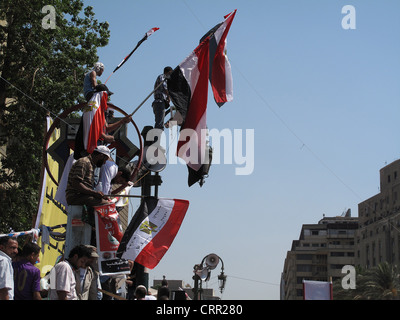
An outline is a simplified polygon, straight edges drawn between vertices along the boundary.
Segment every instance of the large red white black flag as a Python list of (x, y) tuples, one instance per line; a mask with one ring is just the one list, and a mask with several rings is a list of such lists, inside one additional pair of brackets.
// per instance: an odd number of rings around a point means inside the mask
[(152, 269), (158, 264), (171, 245), (181, 225), (189, 206), (189, 202), (185, 200), (171, 199), (159, 199), (152, 197), (146, 197), (143, 201), (128, 226), (120, 242), (117, 252), (117, 256), (123, 259), (131, 260), (136, 262), (147, 268)]
[(209, 39), (207, 38), (174, 70), (168, 82), (168, 90), (173, 103), (184, 119), (182, 126), (176, 154), (185, 161), (189, 167), (197, 171), (204, 162), (205, 158), (204, 152), (206, 143), (205, 135), (206, 125), (206, 115), (208, 95), (209, 55)]
[[(209, 150), (206, 139), (207, 131), (207, 122), (206, 118), (208, 91), (208, 80), (210, 79), (215, 99), (219, 106), (233, 99), (233, 92), (232, 77), (230, 65), (225, 53), (226, 38), (236, 12), (236, 10), (225, 17), (225, 21), (219, 24), (208, 32), (201, 40), (200, 44), (196, 48), (183, 62), (176, 67), (168, 80), (168, 91), (174, 105), (183, 118), (183, 122), (177, 149), (177, 155), (186, 162), (189, 169), (189, 186), (201, 179), (204, 173), (209, 170), (204, 170), (205, 166), (208, 166), (210, 161)], [(196, 177), (192, 179), (193, 173), (197, 173)]]

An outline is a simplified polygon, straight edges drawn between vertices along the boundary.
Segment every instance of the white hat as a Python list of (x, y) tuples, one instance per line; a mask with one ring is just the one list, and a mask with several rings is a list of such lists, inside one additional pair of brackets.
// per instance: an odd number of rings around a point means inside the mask
[(98, 73), (102, 68), (104, 71), (104, 67), (105, 68), (103, 63), (99, 62), (98, 62), (94, 64), (93, 70), (97, 71)]
[(95, 151), (102, 154), (107, 155), (111, 160), (111, 153), (108, 147), (101, 145), (99, 147), (98, 145), (96, 149), (93, 150)]

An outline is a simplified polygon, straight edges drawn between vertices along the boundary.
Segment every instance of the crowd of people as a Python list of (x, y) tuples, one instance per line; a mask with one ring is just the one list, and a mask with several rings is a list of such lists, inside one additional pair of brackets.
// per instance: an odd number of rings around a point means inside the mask
[[(170, 293), (168, 287), (168, 282), (164, 279), (156, 295), (152, 295), (144, 285), (136, 285), (134, 273), (114, 278), (99, 275), (97, 264), (98, 253), (95, 247), (88, 245), (80, 245), (73, 248), (67, 258), (57, 263), (48, 274), (41, 278), (40, 270), (34, 265), (39, 262), (40, 247), (32, 242), (27, 242), (20, 251), (17, 239), (12, 237), (0, 237), (0, 300), (109, 300), (169, 300)], [(129, 261), (132, 268), (133, 262)]]

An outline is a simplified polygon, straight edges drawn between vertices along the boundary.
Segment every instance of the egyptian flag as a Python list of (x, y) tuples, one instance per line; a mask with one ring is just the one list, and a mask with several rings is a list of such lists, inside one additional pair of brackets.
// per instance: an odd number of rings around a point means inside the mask
[(92, 153), (97, 146), (98, 141), (102, 132), (103, 132), (105, 125), (105, 113), (107, 109), (108, 105), (107, 106), (108, 95), (106, 91), (96, 92), (87, 104), (83, 111), (80, 126), (75, 139), (75, 143), (74, 158), (78, 159), (82, 156), (82, 152), (85, 151), (90, 154)]
[(124, 59), (114, 70), (113, 73), (117, 71), (118, 69), (122, 67), (122, 66), (132, 55), (136, 50), (143, 42), (147, 40), (148, 37), (152, 35), (152, 34), (158, 30), (160, 29), (156, 27), (151, 29), (144, 35), (144, 36), (137, 44), (136, 46)]
[(210, 46), (209, 44), (210, 52), (210, 66), (209, 77), (213, 92), (214, 98), (220, 108), (225, 102), (233, 101), (233, 81), (230, 63), (226, 54), (226, 42), (227, 36), (236, 13), (236, 10), (225, 16), (225, 20), (217, 25), (204, 35), (200, 42), (201, 42), (206, 38), (210, 38)]
[(207, 37), (173, 72), (168, 80), (168, 91), (174, 105), (184, 119), (181, 129), (177, 150), (177, 155), (185, 161), (189, 167), (196, 171), (200, 169), (205, 160), (206, 140), (206, 114), (208, 94), (209, 62), (209, 40)]
[(141, 204), (128, 226), (123, 236), (116, 254), (120, 258), (134, 261), (147, 268), (151, 269), (155, 268), (171, 245), (181, 225), (187, 211), (189, 204), (187, 200), (167, 199), (159, 199), (152, 197), (146, 197)]

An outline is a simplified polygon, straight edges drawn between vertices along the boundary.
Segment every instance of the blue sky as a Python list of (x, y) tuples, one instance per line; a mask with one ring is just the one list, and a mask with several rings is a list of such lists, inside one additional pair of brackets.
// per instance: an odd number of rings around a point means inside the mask
[[(194, 49), (205, 32), (223, 20), (223, 16), (237, 8), (237, 13), (228, 36), (228, 55), (231, 62), (234, 82), (234, 101), (226, 104), (220, 110), (209, 94), (207, 119), (209, 129), (253, 129), (255, 134), (254, 172), (247, 176), (235, 176), (236, 163), (213, 165), (204, 186), (187, 187), (187, 170), (185, 165), (169, 165), (161, 174), (163, 182), (159, 192), (160, 197), (185, 199), (190, 201), (190, 206), (182, 226), (172, 246), (157, 267), (150, 271), (150, 282), (165, 275), (170, 279), (181, 279), (192, 286), (193, 266), (209, 253), (216, 253), (223, 259), (228, 280), (222, 299), (279, 299), (279, 284), (285, 258), (293, 240), (298, 238), (302, 224), (317, 223), (323, 216), (337, 216), (348, 208), (357, 217), (357, 204), (379, 192), (379, 169), (398, 158), (400, 86), (400, 18), (400, 2), (392, 0), (348, 0), (344, 1), (290, 0), (271, 1), (207, 0), (197, 1), (183, 0), (125, 1), (86, 0), (84, 4), (93, 6), (98, 21), (109, 21), (111, 33), (109, 45), (98, 50), (100, 59), (107, 67), (101, 79), (103, 83), (114, 69), (151, 27), (161, 28), (145, 42), (125, 65), (112, 76), (107, 84), (114, 93), (111, 102), (128, 112), (133, 111), (151, 91), (156, 78), (167, 64), (175, 68)], [(150, 99), (135, 115), (134, 119), (140, 129), (154, 122)], [(356, 30), (342, 29), (342, 7), (352, 4), (356, 11)], [(208, 286), (217, 289), (217, 276), (220, 270), (220, 264), (214, 272)], [(138, 142), (130, 127), (132, 142)], [(138, 202), (132, 201), (132, 208), (136, 209)]]

